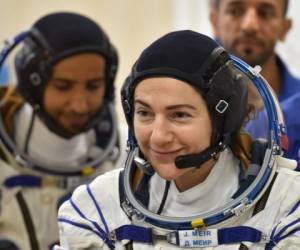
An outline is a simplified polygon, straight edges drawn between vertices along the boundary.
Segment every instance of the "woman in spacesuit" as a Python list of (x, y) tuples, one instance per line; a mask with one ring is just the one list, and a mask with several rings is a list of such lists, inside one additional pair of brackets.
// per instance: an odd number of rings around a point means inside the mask
[[(271, 249), (276, 246), (280, 249), (295, 249), (300, 247), (300, 215), (299, 202), (300, 194), (291, 191), (300, 189), (300, 175), (293, 171), (296, 162), (281, 157), (282, 150), (286, 147), (283, 121), (277, 102), (257, 70), (230, 55), (211, 38), (193, 31), (177, 31), (168, 34), (160, 38), (144, 50), (134, 65), (122, 88), (122, 104), (129, 128), (129, 152), (124, 170), (116, 170), (99, 177), (90, 184), (77, 188), (70, 199), (63, 204), (59, 211), (59, 220), (61, 247), (56, 249), (187, 249), (192, 248), (215, 249)], [(254, 84), (263, 93), (262, 97), (270, 114), (270, 132), (268, 140), (254, 140), (241, 128), (252, 115), (251, 105), (247, 104), (247, 94), (248, 84)]]

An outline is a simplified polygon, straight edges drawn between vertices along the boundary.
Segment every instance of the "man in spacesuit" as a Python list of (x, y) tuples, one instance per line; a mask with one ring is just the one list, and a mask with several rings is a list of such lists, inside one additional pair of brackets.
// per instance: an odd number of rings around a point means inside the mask
[(17, 77), (17, 84), (4, 87), (0, 90), (1, 100), (0, 132), (1, 136), (0, 151), (1, 155), (0, 166), (1, 170), (0, 179), (1, 201), (0, 218), (0, 249), (49, 249), (58, 241), (57, 210), (60, 205), (77, 185), (88, 182), (96, 176), (116, 167), (120, 158), (120, 139), (114, 104), (114, 82), (118, 65), (117, 52), (100, 26), (88, 17), (70, 12), (59, 12), (46, 15), (35, 22), (29, 31), (21, 34), (1, 52), (1, 64), (16, 45), (20, 45), (15, 57), (15, 69)]

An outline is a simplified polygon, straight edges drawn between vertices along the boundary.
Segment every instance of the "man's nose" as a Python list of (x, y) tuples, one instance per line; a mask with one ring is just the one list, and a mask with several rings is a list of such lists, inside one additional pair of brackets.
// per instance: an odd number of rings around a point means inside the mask
[(247, 9), (244, 15), (241, 20), (241, 29), (246, 33), (256, 33), (259, 28), (260, 24), (260, 20), (258, 15), (256, 9), (252, 8), (248, 8), (250, 9)]
[(70, 102), (70, 106), (71, 110), (79, 114), (84, 113), (86, 113), (88, 110), (89, 105), (88, 104), (88, 98), (87, 94), (83, 91), (76, 91), (71, 95)]

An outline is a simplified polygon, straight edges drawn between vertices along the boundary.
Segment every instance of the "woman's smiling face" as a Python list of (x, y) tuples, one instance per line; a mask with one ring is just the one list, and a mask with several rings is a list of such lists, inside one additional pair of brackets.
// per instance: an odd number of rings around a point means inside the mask
[(136, 87), (134, 98), (134, 133), (141, 150), (147, 160), (161, 177), (167, 180), (177, 180), (184, 176), (189, 172), (191, 172), (191, 168), (185, 169), (178, 169), (175, 164), (175, 158), (181, 155), (193, 154), (198, 153), (209, 147), (211, 143), (212, 129), (210, 116), (205, 102), (199, 93), (190, 85), (180, 80), (166, 77), (157, 77), (143, 80)]

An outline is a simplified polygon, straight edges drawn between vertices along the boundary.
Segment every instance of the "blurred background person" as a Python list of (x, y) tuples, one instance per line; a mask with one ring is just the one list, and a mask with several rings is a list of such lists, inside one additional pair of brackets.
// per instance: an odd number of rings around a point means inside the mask
[[(299, 165), (299, 136), (295, 131), (295, 124), (297, 124), (297, 120), (289, 118), (298, 112), (300, 97), (291, 97), (300, 92), (300, 80), (291, 74), (286, 64), (278, 55), (275, 50), (277, 43), (285, 41), (286, 37), (292, 26), (292, 20), (287, 17), (287, 13), (289, 5), (289, 0), (210, 0), (210, 18), (215, 37), (229, 52), (245, 61), (253, 67), (257, 65), (261, 66), (261, 73), (271, 86), (283, 107), (282, 107), (285, 118), (289, 114), (286, 124), (287, 133), (289, 138), (289, 149), (286, 156), (297, 160)], [(257, 113), (257, 118), (248, 124), (247, 129), (254, 137), (268, 137), (268, 130), (267, 115), (265, 111)], [(259, 96), (257, 91), (252, 88), (249, 92), (249, 97), (259, 111), (263, 109), (262, 100)], [(286, 101), (286, 104), (282, 104)]]
[(0, 85), (3, 85), (8, 84), (9, 80), (9, 69), (8, 65), (5, 64), (0, 70)]
[(72, 12), (56, 12), (47, 15), (36, 21), (27, 33), (23, 33), (14, 41), (21, 44), (14, 58), (17, 84), (4, 86), (0, 89), (1, 102), (0, 131), (1, 142), (0, 147), (1, 158), (0, 163), (1, 202), (0, 219), (0, 249), (49, 249), (58, 239), (57, 218), (57, 209), (77, 185), (88, 182), (98, 175), (116, 167), (121, 155), (121, 144), (114, 103), (114, 84), (118, 63), (117, 52), (106, 34), (98, 24), (88, 17)]
[[(294, 94), (300, 91), (300, 80), (292, 76), (288, 70), (286, 65), (275, 52), (275, 46), (280, 41), (284, 41), (292, 25), (291, 19), (286, 16), (289, 0), (211, 0), (211, 5), (210, 18), (215, 37), (229, 52), (243, 60), (253, 67), (257, 65), (261, 66), (261, 72), (264, 77), (271, 86), (278, 97), (279, 101), (283, 101)], [(261, 103), (256, 103), (257, 108), (262, 108)], [(254, 101), (259, 101), (259, 98)]]
[(300, 119), (298, 111), (300, 107), (300, 93), (296, 93), (296, 94), (284, 101), (283, 101), (281, 105), (285, 120), (288, 137), (288, 150), (285, 154), (286, 157), (291, 158), (297, 160), (297, 166), (296, 170), (300, 172), (300, 132), (299, 134), (300, 128)]

